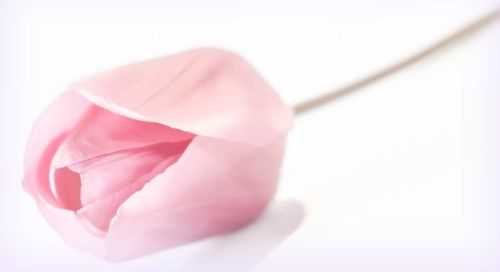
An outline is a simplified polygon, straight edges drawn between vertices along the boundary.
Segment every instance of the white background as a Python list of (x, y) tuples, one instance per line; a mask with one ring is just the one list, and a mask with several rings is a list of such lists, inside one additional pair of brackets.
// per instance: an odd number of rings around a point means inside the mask
[(290, 105), (341, 86), (413, 53), (492, 9), (499, 1), (242, 1), (46, 1), (42, 3), (25, 1), (0, 1), (0, 109), (1, 113), (0, 266), (2, 271), (172, 271), (181, 268), (198, 271), (244, 271), (253, 266), (258, 271), (498, 271), (500, 259), (498, 232), (498, 165), (500, 157), (500, 111), (495, 108), (499, 101), (500, 41), (500, 24), (493, 25), (468, 39), (353, 95), (296, 119), (295, 127), (290, 137), (282, 174), (280, 190), (273, 205), (260, 221), (237, 233), (123, 263), (111, 264), (77, 252), (65, 245), (39, 214), (32, 200), (21, 188), (23, 150), (32, 124), (39, 113), (69, 82), (102, 69), (200, 46), (219, 46), (239, 52), (263, 74)]

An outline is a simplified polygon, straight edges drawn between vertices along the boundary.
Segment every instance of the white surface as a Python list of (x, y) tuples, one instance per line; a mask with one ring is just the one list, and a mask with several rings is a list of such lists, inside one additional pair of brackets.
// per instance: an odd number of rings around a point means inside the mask
[(70, 81), (105, 68), (203, 45), (221, 46), (241, 53), (268, 79), (291, 105), (362, 76), (421, 48), (488, 10), (496, 1), (423, 1), (417, 3), (358, 1), (348, 3), (320, 1), (283, 1), (243, 3), (187, 1), (182, 4), (156, 1), (80, 2), (47, 1), (43, 4), (25, 1), (0, 4), (1, 66), (1, 91), (2, 163), (0, 249), (1, 267), (9, 271), (57, 270), (90, 271), (171, 271), (194, 261), (196, 271), (232, 271), (227, 259), (238, 263), (241, 270), (264, 258), (302, 219), (300, 202), (307, 215), (301, 226), (256, 267), (256, 271), (442, 271), (494, 271), (498, 268), (497, 223), (494, 167), (498, 160), (498, 141), (492, 135), (499, 135), (498, 111), (490, 111), (499, 83), (495, 73), (499, 68), (498, 42), (500, 37), (498, 24), (454, 47), (345, 99), (299, 118), (290, 138), (277, 202), (260, 222), (239, 233), (171, 252), (164, 252), (126, 263), (110, 264), (79, 253), (66, 246), (40, 216), (29, 196), (21, 191), (22, 154), (31, 125), (38, 114)]

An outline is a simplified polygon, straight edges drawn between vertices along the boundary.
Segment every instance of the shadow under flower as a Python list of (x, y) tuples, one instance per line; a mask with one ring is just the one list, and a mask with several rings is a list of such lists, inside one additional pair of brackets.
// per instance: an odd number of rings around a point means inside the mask
[(186, 259), (181, 271), (205, 271), (210, 272), (215, 271), (219, 272), (228, 271), (249, 271), (271, 253), (275, 248), (295, 231), (304, 220), (305, 214), (303, 207), (299, 202), (292, 200), (288, 200), (272, 203), (258, 220), (246, 227), (233, 233), (215, 237), (202, 241), (198, 248)]

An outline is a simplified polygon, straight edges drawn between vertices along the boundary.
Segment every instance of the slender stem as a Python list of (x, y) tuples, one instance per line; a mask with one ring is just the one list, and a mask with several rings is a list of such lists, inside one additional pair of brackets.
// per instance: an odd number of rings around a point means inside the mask
[(320, 96), (298, 104), (294, 108), (295, 115), (299, 115), (308, 112), (326, 104), (337, 100), (355, 92), (386, 77), (406, 68), (411, 65), (457, 42), (462, 40), (467, 37), (488, 25), (500, 17), (500, 7), (476, 20), (455, 32), (447, 36), (428, 47), (396, 63), (390, 65), (376, 72), (340, 88), (328, 92)]

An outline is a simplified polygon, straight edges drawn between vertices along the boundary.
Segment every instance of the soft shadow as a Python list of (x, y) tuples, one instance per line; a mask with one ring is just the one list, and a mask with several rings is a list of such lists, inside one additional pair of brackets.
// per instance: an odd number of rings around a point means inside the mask
[(292, 200), (288, 200), (271, 204), (268, 208), (257, 221), (241, 230), (225, 235), (212, 238), (191, 256), (182, 271), (205, 271), (210, 272), (215, 271), (219, 272), (232, 271), (236, 271), (240, 272), (249, 271), (267, 256), (283, 241), (297, 229), (303, 221), (305, 214), (302, 206), (299, 202)]

